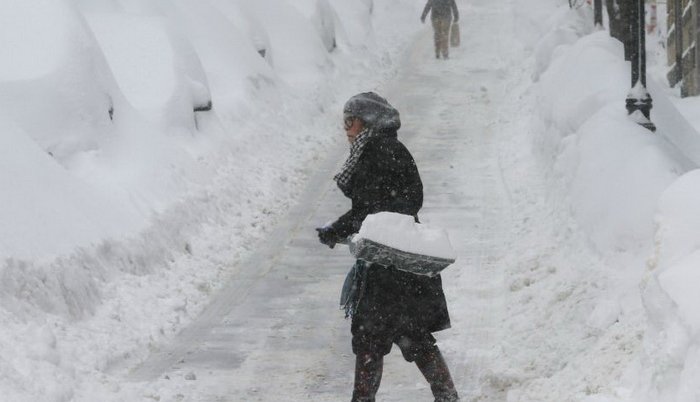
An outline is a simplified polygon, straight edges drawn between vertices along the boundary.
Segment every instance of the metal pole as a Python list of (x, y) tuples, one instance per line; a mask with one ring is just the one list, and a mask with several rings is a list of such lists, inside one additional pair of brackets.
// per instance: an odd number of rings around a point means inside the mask
[(652, 106), (652, 99), (649, 94), (646, 87), (646, 62), (645, 39), (645, 17), (644, 0), (635, 0), (635, 4), (631, 9), (631, 29), (633, 44), (631, 58), (631, 79), (632, 87), (627, 96), (626, 103), (626, 108), (630, 116), (639, 124), (652, 131), (655, 131), (656, 127), (650, 120), (650, 113)]
[(674, 0), (674, 18), (675, 34), (676, 68), (676, 73), (675, 82), (680, 83), (683, 78), (683, 6), (681, 0)]
[(646, 88), (646, 39), (645, 4), (645, 0), (638, 0), (637, 16), (638, 20), (637, 33), (638, 37), (639, 79), (643, 87)]
[(602, 27), (603, 23), (602, 2), (602, 0), (594, 0), (594, 22), (596, 26), (601, 27)]
[(629, 20), (628, 20), (630, 36), (630, 42), (628, 58), (631, 63), (631, 86), (634, 87), (639, 80), (640, 72), (640, 64), (641, 58), (640, 33), (639, 26), (640, 20), (638, 10), (639, 12), (639, 2), (644, 0), (633, 0), (633, 2), (628, 3), (628, 13)]
[(617, 0), (606, 0), (605, 5), (607, 10), (609, 22), (610, 35), (615, 38), (624, 43), (624, 36), (622, 31), (624, 24), (622, 19), (622, 15), (620, 6)]
[(624, 45), (625, 56), (625, 60), (632, 61), (637, 49), (637, 41), (636, 37), (637, 33), (636, 25), (638, 22), (637, 14), (638, 0), (621, 0), (617, 2), (620, 12), (621, 21), (620, 38)]

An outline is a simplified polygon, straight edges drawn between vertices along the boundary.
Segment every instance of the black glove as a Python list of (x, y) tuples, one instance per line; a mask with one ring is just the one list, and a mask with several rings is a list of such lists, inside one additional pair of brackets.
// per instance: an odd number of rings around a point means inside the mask
[(330, 248), (334, 248), (335, 244), (339, 241), (339, 237), (335, 231), (330, 227), (323, 227), (321, 228), (316, 228), (320, 242), (330, 247)]

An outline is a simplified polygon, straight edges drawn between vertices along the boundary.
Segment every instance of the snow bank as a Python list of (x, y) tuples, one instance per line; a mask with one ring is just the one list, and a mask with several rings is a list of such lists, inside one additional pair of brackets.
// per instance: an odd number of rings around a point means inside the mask
[[(408, 40), (421, 26), (390, 23), (418, 7), (411, 2), (400, 0), (375, 6), (370, 2), (309, 1), (297, 4), (293, 1), (159, 0), (41, 0), (30, 2), (9, 0), (0, 14), (0, 122), (4, 129), (0, 141), (0, 271), (0, 317), (5, 325), (0, 338), (0, 394), (12, 401), (135, 400), (144, 397), (110, 379), (109, 370), (138, 363), (157, 344), (166, 341), (198, 314), (216, 289), (295, 200), (309, 175), (328, 151), (345, 140), (338, 127), (342, 104), (350, 94), (377, 88), (392, 74)], [(384, 40), (374, 40), (377, 22)]]
[(661, 267), (669, 267), (676, 264), (700, 248), (700, 214), (697, 209), (700, 193), (695, 186), (700, 178), (700, 171), (694, 170), (682, 176), (664, 192), (659, 202), (659, 209), (656, 221), (657, 226), (656, 237), (657, 246), (655, 256), (656, 264)]
[[(325, 76), (331, 68), (331, 62), (328, 56), (328, 51), (319, 34), (314, 28), (312, 23), (294, 7), (284, 1), (260, 0), (255, 2), (246, 2), (246, 6), (259, 21), (264, 28), (270, 43), (268, 50), (270, 63), (275, 70), (288, 85), (306, 87), (317, 85), (320, 78)], [(295, 31), (295, 35), (288, 34)]]
[(105, 196), (74, 177), (33, 141), (24, 130), (6, 122), (0, 140), (0, 188), (6, 189), (0, 193), (0, 204), (2, 208), (2, 224), (0, 228), (0, 258), (30, 258), (40, 253), (59, 254), (73, 248), (75, 244), (87, 244), (107, 234), (118, 236), (127, 228), (139, 228), (140, 218), (114, 199)]
[[(546, 37), (551, 36), (552, 32), (560, 31), (565, 26), (570, 26), (585, 23), (583, 18), (570, 18), (581, 9), (572, 10), (568, 7), (562, 7), (561, 1), (553, 0), (539, 0), (527, 2), (516, 2), (512, 4), (514, 15), (516, 19), (514, 26), (515, 31), (519, 39), (526, 45), (528, 50), (532, 50)], [(568, 41), (565, 43), (572, 43)]]
[(143, 228), (143, 217), (126, 196), (103, 191), (90, 185), (76, 171), (81, 159), (87, 155), (94, 155), (118, 136), (117, 123), (127, 114), (129, 108), (122, 96), (98, 45), (80, 13), (65, 1), (41, 1), (33, 4), (12, 1), (1, 15), (0, 59), (4, 60), (0, 73), (0, 102), (3, 112), (0, 120), (7, 128), (3, 138), (3, 170), (0, 177), (5, 189), (13, 188), (17, 191), (2, 191), (4, 209), (0, 209), (0, 219), (3, 223), (0, 233), (0, 258), (43, 258), (71, 252), (77, 245), (86, 245), (103, 238), (114, 237)]
[[(344, 49), (357, 48), (366, 48), (374, 45), (376, 39), (370, 19), (364, 17), (374, 12), (374, 0), (362, 0), (349, 2), (342, 0), (329, 0), (330, 5), (337, 11), (338, 15), (346, 16), (347, 20), (342, 21), (342, 26), (338, 31), (338, 36), (339, 46)], [(406, 10), (415, 9), (416, 5), (409, 6), (404, 5), (400, 7)], [(393, 7), (390, 5), (395, 13), (398, 7)]]
[[(23, 233), (33, 241), (23, 242), (8, 234), (1, 241), (0, 257), (49, 258), (143, 229), (154, 216), (211, 181), (220, 158), (233, 148), (249, 155), (278, 130), (267, 127), (265, 135), (241, 135), (250, 117), (261, 109), (287, 108), (289, 114), (318, 113), (318, 105), (333, 104), (336, 88), (329, 89), (326, 82), (342, 68), (353, 68), (357, 64), (346, 59), (354, 50), (349, 44), (332, 61), (328, 45), (338, 26), (335, 9), (325, 0), (296, 5), (301, 12), (287, 2), (267, 3), (180, 0), (169, 4), (163, 1), (41, 1), (37, 4), (11, 1), (2, 15), (2, 58), (6, 61), (0, 70), (0, 82), (4, 121), (13, 123), (13, 138), (24, 135), (57, 162), (48, 177), (62, 175), (80, 189), (69, 193), (81, 194), (83, 201), (78, 203), (69, 196), (55, 197), (36, 186), (32, 198), (57, 201), (33, 204), (36, 209), (5, 209), (0, 212), (0, 220), (20, 226), (3, 226), (7, 233)], [(75, 210), (77, 205), (86, 212), (92, 230), (78, 230), (65, 224), (74, 221), (56, 212)], [(369, 23), (369, 7), (364, 3), (353, 7), (349, 25)], [(28, 185), (23, 192), (7, 193), (8, 205), (21, 205), (28, 196)], [(331, 143), (330, 137), (304, 141), (310, 149)], [(290, 133), (272, 146), (281, 150), (294, 138)], [(111, 204), (108, 214), (87, 214)], [(7, 171), (27, 169), (15, 157), (16, 164)], [(260, 37), (264, 41), (265, 58), (259, 52)], [(286, 102), (280, 94), (302, 100)], [(18, 178), (6, 176), (3, 181), (12, 182)]]
[(643, 351), (637, 365), (631, 367), (627, 386), (633, 389), (629, 401), (696, 401), (700, 392), (696, 377), (700, 374), (700, 315), (697, 308), (700, 298), (696, 288), (700, 276), (697, 268), (700, 263), (700, 213), (697, 209), (699, 198), (700, 171), (694, 170), (683, 175), (666, 190), (660, 200), (657, 218), (656, 245), (655, 252), (650, 264), (650, 275), (644, 287), (644, 304), (648, 319)]
[(273, 83), (277, 76), (263, 57), (258, 53), (254, 33), (249, 33), (251, 21), (246, 20), (242, 11), (229, 3), (228, 7), (219, 5), (213, 1), (211, 5), (204, 2), (177, 1), (169, 13), (173, 21), (171, 25), (179, 28), (183, 35), (187, 37), (196, 51), (209, 84), (211, 99), (219, 117), (224, 120), (241, 118), (251, 112), (246, 98), (255, 92), (255, 88), (266, 82)]
[[(573, 9), (567, 8), (560, 8), (552, 16), (548, 16), (541, 15), (540, 18), (548, 20), (545, 24), (541, 24), (541, 20), (536, 22), (539, 26), (553, 26), (554, 28), (545, 33), (537, 42), (534, 48), (535, 63), (535, 69), (533, 73), (534, 80), (537, 81), (544, 70), (547, 69), (551, 62), (555, 52), (559, 46), (574, 43), (580, 38), (593, 30), (593, 19), (588, 8)], [(589, 73), (596, 70), (587, 69), (586, 66), (576, 66), (577, 71), (585, 71)]]
[(368, 215), (364, 221), (359, 232), (353, 239), (354, 243), (362, 239), (367, 239), (400, 250), (415, 254), (454, 260), (456, 258), (456, 254), (444, 229), (431, 227), (428, 225), (416, 223), (414, 217), (403, 214), (387, 212)]
[(611, 103), (591, 117), (572, 135), (563, 141), (556, 167), (568, 184), (574, 214), (582, 227), (589, 235), (592, 242), (601, 253), (641, 250), (646, 250), (651, 243), (654, 228), (653, 221), (657, 199), (662, 192), (678, 175), (675, 163), (665, 151), (663, 144), (657, 136), (644, 128), (631, 122), (621, 109), (619, 100)]
[(167, 20), (157, 16), (145, 16), (122, 13), (104, 13), (88, 15), (92, 30), (105, 53), (110, 66), (122, 91), (133, 107), (159, 126), (194, 128), (194, 109), (206, 108), (211, 102), (206, 75), (189, 42), (170, 28)]
[[(608, 104), (619, 104), (619, 99), (624, 98), (629, 90), (629, 83), (622, 78), (629, 74), (627, 63), (619, 57), (622, 47), (620, 43), (615, 41), (603, 30), (583, 37), (573, 45), (567, 45), (569, 38), (562, 38), (549, 68), (542, 74), (539, 100), (542, 104), (541, 114), (545, 121), (559, 129), (562, 134), (567, 135), (576, 131), (583, 123), (604, 106)], [(540, 43), (546, 48), (551, 48), (551, 43)], [(556, 97), (551, 94), (561, 94)]]
[(336, 49), (337, 45), (336, 32), (336, 22), (338, 16), (327, 0), (301, 0), (291, 2), (291, 5), (304, 15), (314, 26), (327, 51), (331, 52)]
[(3, 61), (0, 71), (0, 106), (6, 113), (6, 120), (11, 119), (47, 152), (65, 165), (78, 153), (95, 150), (111, 131), (110, 115), (118, 96), (116, 87), (98, 46), (81, 16), (73, 7), (63, 1), (40, 0), (36, 2), (12, 1), (4, 2), (0, 25), (0, 57)]
[(622, 46), (605, 31), (595, 32), (577, 18), (589, 18), (586, 12), (560, 11), (560, 15), (538, 28), (542, 39), (534, 42), (536, 87), (539, 109), (532, 121), (533, 149), (549, 179), (553, 199), (569, 210), (590, 244), (599, 254), (606, 269), (594, 272), (594, 286), (589, 288), (585, 281), (568, 283), (578, 291), (586, 290), (594, 299), (586, 324), (592, 331), (566, 366), (546, 380), (538, 379), (511, 394), (513, 400), (556, 400), (560, 398), (587, 401), (689, 401), (697, 399), (698, 387), (689, 379), (698, 376), (698, 298), (691, 285), (696, 280), (698, 224), (697, 173), (692, 172), (680, 178), (689, 163), (667, 141), (662, 128), (654, 134), (637, 125), (626, 113), (624, 100), (630, 90), (629, 65), (623, 59)]
[[(607, 255), (623, 252), (632, 253), (647, 249), (653, 236), (653, 218), (657, 201), (661, 193), (678, 175), (681, 170), (663, 139), (642, 128), (627, 117), (623, 102), (630, 89), (628, 83), (629, 67), (621, 57), (622, 47), (603, 30), (583, 37), (571, 45), (568, 38), (562, 38), (550, 66), (542, 75), (538, 88), (542, 131), (536, 141), (537, 152), (552, 163), (561, 185), (568, 189), (571, 205), (576, 217), (600, 252)], [(550, 43), (540, 45), (551, 47)]]
[[(697, 401), (700, 394), (696, 379), (700, 373), (700, 316), (697, 307), (700, 303), (696, 285), (700, 279), (697, 268), (700, 263), (700, 215), (696, 206), (700, 203), (700, 173), (696, 170), (683, 174), (695, 156), (687, 158), (665, 140), (664, 127), (674, 127), (672, 120), (664, 121), (660, 130), (653, 134), (638, 126), (625, 115), (624, 100), (629, 88), (629, 65), (623, 61), (621, 45), (608, 37), (608, 32), (596, 32), (573, 41), (574, 31), (568, 27), (579, 26), (570, 20), (546, 35), (536, 51), (544, 62), (551, 54), (551, 63), (541, 62), (537, 67), (544, 66), (538, 87), (542, 109), (533, 126), (537, 128), (534, 151), (540, 155), (545, 166), (553, 168), (552, 179), (567, 195), (567, 205), (594, 247), (616, 270), (604, 275), (611, 293), (602, 293), (596, 307), (589, 317), (588, 325), (603, 330), (597, 347), (583, 353), (595, 360), (614, 349), (617, 363), (608, 362), (605, 369), (619, 372), (618, 381), (576, 400), (595, 401)], [(689, 112), (698, 100), (664, 99), (675, 94), (667, 88), (658, 88), (654, 94), (666, 108), (673, 103), (679, 110), (657, 118), (678, 119), (685, 115), (692, 126), (698, 127), (696, 114)], [(613, 334), (623, 325), (628, 333), (638, 332), (637, 339)], [(578, 371), (585, 372), (593, 363), (579, 363)], [(665, 53), (657, 52), (661, 63), (665, 63)], [(555, 376), (553, 382), (567, 377)]]

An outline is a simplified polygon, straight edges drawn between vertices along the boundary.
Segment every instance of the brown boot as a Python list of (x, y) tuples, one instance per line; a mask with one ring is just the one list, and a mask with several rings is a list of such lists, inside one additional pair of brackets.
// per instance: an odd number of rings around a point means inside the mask
[(416, 358), (415, 362), (418, 367), (430, 385), (432, 393), (435, 398), (435, 402), (453, 402), (460, 401), (447, 365), (437, 345), (434, 345), (434, 347), (427, 350)]
[(375, 402), (375, 396), (378, 390), (381, 380), (383, 369), (383, 356), (371, 353), (361, 353), (356, 356), (355, 377), (354, 389), (351, 402)]

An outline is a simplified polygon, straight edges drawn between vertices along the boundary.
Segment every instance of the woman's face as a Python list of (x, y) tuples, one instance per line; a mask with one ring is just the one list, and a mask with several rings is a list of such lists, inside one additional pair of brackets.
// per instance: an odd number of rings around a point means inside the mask
[(351, 144), (355, 141), (357, 137), (362, 131), (364, 127), (362, 122), (359, 118), (353, 117), (344, 117), (344, 126), (348, 140)]

